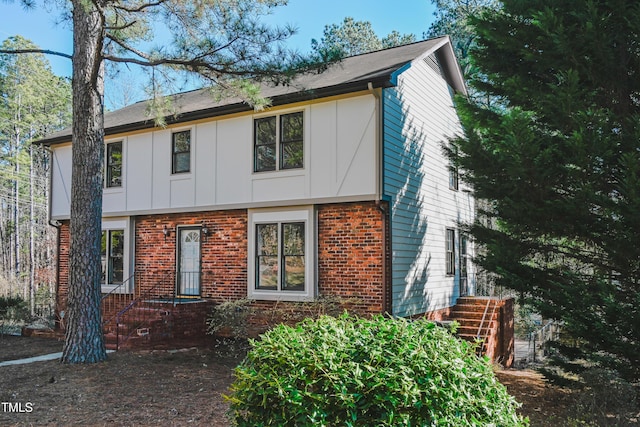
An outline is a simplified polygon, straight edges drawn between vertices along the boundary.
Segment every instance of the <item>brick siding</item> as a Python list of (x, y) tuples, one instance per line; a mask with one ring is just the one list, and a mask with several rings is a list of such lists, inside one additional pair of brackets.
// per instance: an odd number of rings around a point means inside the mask
[[(247, 265), (247, 212), (243, 210), (233, 210), (183, 214), (141, 216), (136, 218), (135, 233), (135, 269), (144, 276), (141, 285), (143, 289), (160, 280), (166, 283), (168, 294), (173, 292), (174, 275), (176, 263), (177, 243), (176, 226), (205, 225), (210, 233), (201, 236), (201, 297), (220, 302), (246, 297)], [(166, 226), (171, 233), (165, 237), (162, 230)], [(156, 280), (151, 279), (155, 273)]]
[(383, 213), (373, 202), (365, 203), (335, 204), (318, 206), (318, 261), (319, 291), (321, 295), (332, 295), (353, 300), (352, 311), (361, 314), (371, 314), (384, 312), (385, 295), (384, 248), (383, 224), (385, 220)]
[[(278, 320), (297, 319), (301, 316), (345, 309), (363, 315), (386, 312), (386, 289), (385, 258), (385, 213), (373, 202), (321, 205), (317, 207), (317, 254), (318, 293), (325, 299), (311, 308), (309, 304), (266, 301), (257, 301), (252, 304), (254, 308), (269, 314), (269, 321), (259, 320), (266, 326)], [(209, 232), (201, 241), (201, 297), (218, 303), (247, 297), (247, 225), (248, 217), (246, 209), (176, 214), (148, 215), (135, 218), (135, 265), (137, 288), (142, 292), (158, 283), (161, 290), (155, 289), (158, 294), (172, 295), (175, 281), (176, 251), (176, 226), (205, 225)], [(69, 232), (68, 223), (64, 223), (60, 230), (58, 299), (60, 310), (65, 308), (68, 289), (68, 262)], [(166, 237), (163, 232), (165, 226), (171, 232)]]

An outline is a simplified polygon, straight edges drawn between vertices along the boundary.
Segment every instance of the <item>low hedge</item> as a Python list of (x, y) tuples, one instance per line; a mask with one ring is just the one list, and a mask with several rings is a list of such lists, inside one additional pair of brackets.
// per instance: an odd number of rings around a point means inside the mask
[(338, 318), (324, 316), (314, 320), (308, 319), (293, 327), (281, 325), (265, 333), (260, 340), (251, 342), (252, 348), (245, 359), (235, 370), (235, 379), (229, 396), (231, 417), (238, 426), (518, 426), (529, 425), (515, 412), (518, 405), (497, 380), (489, 362), (476, 356), (473, 347), (457, 339), (447, 330), (425, 320), (412, 321), (391, 319), (380, 316), (368, 319), (345, 315)]

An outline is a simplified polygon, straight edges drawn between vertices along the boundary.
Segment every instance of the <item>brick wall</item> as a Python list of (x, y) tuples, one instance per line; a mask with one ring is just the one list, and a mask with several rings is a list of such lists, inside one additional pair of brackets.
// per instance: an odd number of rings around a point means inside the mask
[[(261, 301), (253, 304), (254, 308), (269, 314), (269, 323), (264, 318), (258, 322), (270, 324), (277, 320), (274, 315), (295, 320), (300, 316), (345, 309), (363, 315), (386, 312), (385, 257), (384, 243), (385, 215), (374, 202), (320, 205), (317, 209), (318, 247), (317, 271), (319, 295), (329, 298), (320, 304), (312, 306), (296, 303)], [(245, 298), (247, 293), (247, 225), (248, 217), (246, 209), (208, 212), (140, 216), (135, 219), (135, 264), (137, 288), (142, 291), (161, 282), (157, 295), (172, 295), (175, 281), (177, 226), (206, 225), (209, 234), (202, 237), (201, 248), (202, 260), (201, 293), (202, 297), (218, 302)], [(60, 270), (58, 301), (60, 307), (65, 307), (68, 283), (68, 263), (69, 229), (66, 222), (60, 232), (59, 264)], [(171, 232), (166, 238), (163, 232), (165, 226)]]
[(384, 313), (385, 294), (384, 249), (384, 228), (385, 216), (373, 201), (367, 203), (333, 204), (318, 206), (318, 267), (319, 291), (321, 295), (333, 295), (353, 299), (354, 303), (350, 304), (352, 310), (360, 314)]
[[(168, 288), (164, 292), (170, 295), (173, 291), (177, 248), (176, 226), (205, 225), (209, 231), (208, 236), (201, 235), (201, 296), (219, 302), (246, 297), (247, 263), (247, 212), (243, 210), (233, 210), (183, 214), (141, 216), (136, 219), (135, 244), (136, 255), (135, 270), (142, 273), (141, 284), (142, 289), (160, 281)], [(166, 238), (162, 232), (165, 226), (171, 231)]]

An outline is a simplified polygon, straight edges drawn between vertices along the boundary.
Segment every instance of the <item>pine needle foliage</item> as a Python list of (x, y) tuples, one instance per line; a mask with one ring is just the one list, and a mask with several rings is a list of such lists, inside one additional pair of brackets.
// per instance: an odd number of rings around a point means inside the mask
[(467, 134), (448, 151), (451, 158), (462, 170), (462, 177), (474, 186), (476, 197), (492, 202), (483, 214), (490, 219), (488, 226), (477, 223), (469, 226), (469, 230), (486, 251), (478, 260), (482, 267), (499, 275), (499, 284), (518, 291), (524, 303), (530, 305), (543, 316), (563, 322), (564, 339), (556, 343), (557, 361), (565, 371), (576, 373), (593, 366), (615, 370), (628, 380), (640, 380), (640, 181), (640, 3), (632, 0), (567, 1), (551, 0), (504, 0), (500, 9), (469, 19), (477, 35), (471, 58), (483, 78), (471, 79), (472, 87), (500, 101), (491, 105), (459, 98), (457, 107)]

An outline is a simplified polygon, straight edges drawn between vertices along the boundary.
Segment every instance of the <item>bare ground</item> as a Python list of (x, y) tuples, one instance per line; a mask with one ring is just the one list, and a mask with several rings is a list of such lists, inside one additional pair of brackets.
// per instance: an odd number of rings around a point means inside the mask
[[(23, 413), (9, 412), (0, 405), (0, 425), (176, 425), (187, 425), (229, 426), (225, 415), (227, 405), (222, 396), (232, 381), (232, 369), (240, 359), (225, 356), (211, 350), (187, 349), (176, 351), (150, 351), (138, 353), (128, 352), (111, 353), (107, 362), (90, 365), (64, 365), (55, 360), (28, 364), (0, 367), (0, 401), (21, 404)], [(4, 360), (62, 351), (62, 342), (45, 338), (3, 337), (0, 341), (0, 360)]]
[[(64, 365), (55, 360), (0, 367), (0, 425), (159, 425), (186, 425), (229, 426), (225, 413), (228, 407), (223, 397), (233, 380), (232, 369), (242, 360), (235, 348), (212, 346), (207, 349), (156, 350), (152, 351), (111, 353), (107, 362), (91, 365)], [(498, 371), (498, 378), (522, 405), (521, 413), (531, 419), (531, 426), (563, 426), (573, 399), (570, 392), (547, 384), (540, 375), (532, 371)], [(56, 339), (33, 337), (0, 336), (0, 361), (9, 360), (62, 351), (62, 342)]]

